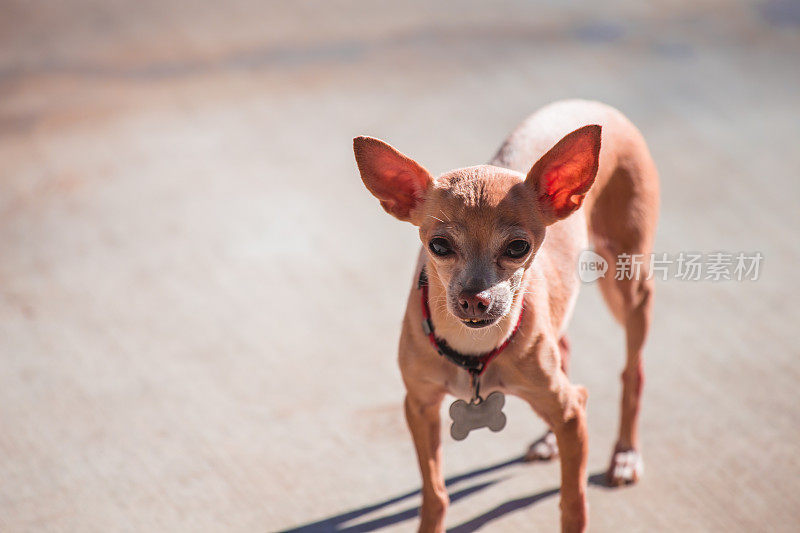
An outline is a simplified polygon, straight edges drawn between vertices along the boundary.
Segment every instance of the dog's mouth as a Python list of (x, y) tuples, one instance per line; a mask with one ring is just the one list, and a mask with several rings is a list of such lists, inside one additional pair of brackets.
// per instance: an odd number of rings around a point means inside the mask
[(497, 319), (461, 319), (462, 324), (470, 328), (477, 329), (481, 328), (486, 327), (495, 323), (496, 323)]

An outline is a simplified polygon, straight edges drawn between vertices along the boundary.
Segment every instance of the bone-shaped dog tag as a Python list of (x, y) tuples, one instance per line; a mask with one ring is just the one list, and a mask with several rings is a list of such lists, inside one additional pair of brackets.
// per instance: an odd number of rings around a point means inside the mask
[(503, 429), (506, 423), (506, 416), (502, 411), (505, 401), (503, 393), (496, 391), (489, 394), (487, 398), (478, 403), (469, 403), (463, 400), (457, 400), (451, 404), (449, 412), (453, 422), (450, 429), (451, 437), (456, 441), (464, 440), (472, 430), (484, 427), (488, 427), (492, 432), (497, 432)]

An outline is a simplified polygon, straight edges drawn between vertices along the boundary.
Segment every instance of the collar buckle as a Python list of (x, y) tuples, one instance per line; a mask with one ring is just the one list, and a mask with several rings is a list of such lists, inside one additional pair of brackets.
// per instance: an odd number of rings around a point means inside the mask
[(422, 322), (422, 328), (426, 336), (430, 335), (433, 331), (433, 327), (430, 318), (425, 318)]

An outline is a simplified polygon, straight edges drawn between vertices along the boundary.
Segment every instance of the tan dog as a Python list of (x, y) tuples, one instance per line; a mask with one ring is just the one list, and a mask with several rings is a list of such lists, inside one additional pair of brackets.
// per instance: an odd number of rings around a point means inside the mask
[(355, 157), (364, 183), (387, 212), (418, 227), (423, 246), (416, 271), (425, 273), (409, 296), (399, 347), (399, 361), (406, 390), (405, 411), (418, 456), (423, 481), (420, 531), (443, 531), (449, 502), (443, 478), (439, 407), (446, 393), (466, 400), (475, 396), (472, 374), (465, 369), (482, 355), (504, 344), (504, 348), (477, 379), (482, 396), (497, 390), (521, 397), (545, 420), (555, 437), (548, 434), (532, 446), (529, 457), (545, 459), (561, 455), (561, 530), (581, 531), (587, 528), (586, 482), (587, 436), (585, 413), (586, 391), (567, 380), (569, 349), (565, 333), (580, 284), (576, 275), (578, 253), (587, 247), (589, 235), (595, 249), (609, 264), (609, 273), (598, 282), (614, 317), (626, 328), (627, 355), (623, 378), (620, 432), (607, 474), (611, 485), (637, 481), (642, 464), (638, 454), (637, 421), (643, 380), (642, 350), (651, 319), (653, 288), (646, 263), (639, 279), (613, 279), (617, 255), (651, 253), (658, 211), (658, 183), (656, 169), (641, 134), (619, 111), (596, 102), (566, 101), (549, 105), (528, 118), (508, 137), (490, 164), (458, 169), (433, 178), (423, 167), (380, 140), (368, 137), (354, 138)]

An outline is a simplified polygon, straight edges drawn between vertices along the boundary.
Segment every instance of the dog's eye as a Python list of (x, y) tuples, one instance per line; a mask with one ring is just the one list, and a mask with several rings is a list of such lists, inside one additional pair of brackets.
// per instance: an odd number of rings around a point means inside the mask
[(509, 243), (505, 251), (505, 255), (511, 258), (517, 259), (522, 257), (526, 255), (530, 249), (530, 244), (526, 241), (521, 239), (517, 239)]
[(453, 251), (451, 246), (448, 240), (444, 238), (438, 237), (431, 240), (429, 244), (429, 248), (431, 252), (438, 256), (445, 256), (450, 255)]

